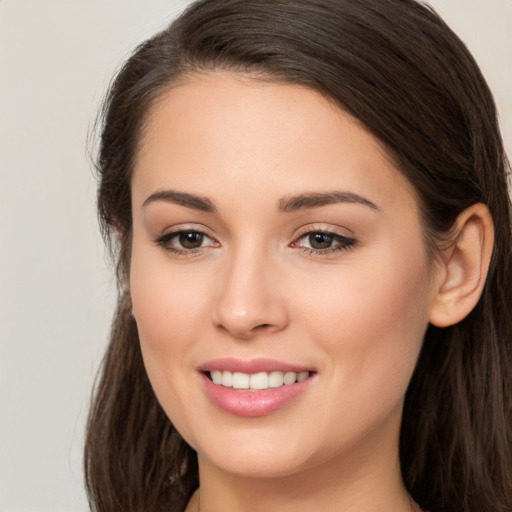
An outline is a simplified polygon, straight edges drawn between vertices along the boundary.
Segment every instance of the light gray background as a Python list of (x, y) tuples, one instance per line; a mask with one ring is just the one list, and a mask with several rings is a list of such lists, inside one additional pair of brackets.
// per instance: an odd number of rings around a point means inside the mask
[[(162, 27), (188, 2), (184, 0), (82, 0), (54, 1), (0, 0), (0, 512), (85, 512), (88, 508), (82, 485), (81, 456), (84, 420), (94, 375), (104, 349), (115, 295), (111, 274), (98, 233), (95, 212), (95, 181), (86, 157), (86, 139), (104, 90), (117, 66), (137, 43)], [(495, 93), (508, 152), (512, 154), (512, 0), (434, 0), (430, 1), (473, 51)]]

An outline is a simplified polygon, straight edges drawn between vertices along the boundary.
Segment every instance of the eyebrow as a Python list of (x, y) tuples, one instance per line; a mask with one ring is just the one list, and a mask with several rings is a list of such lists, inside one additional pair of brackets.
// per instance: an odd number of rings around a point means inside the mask
[[(320, 192), (299, 194), (285, 197), (280, 200), (278, 208), (281, 213), (289, 213), (302, 210), (312, 209), (328, 205), (340, 203), (359, 204), (366, 206), (376, 211), (380, 211), (380, 208), (373, 202), (355, 193), (344, 191), (333, 191), (329, 192)], [(209, 213), (216, 213), (217, 209), (213, 203), (209, 198), (193, 194), (171, 190), (160, 190), (153, 193), (144, 201), (142, 206), (145, 207), (153, 202), (162, 201)]]
[(209, 213), (214, 213), (218, 211), (210, 199), (196, 195), (172, 190), (160, 190), (153, 193), (144, 201), (142, 206), (145, 207), (150, 204), (157, 201), (163, 201), (175, 204), (189, 208)]
[(285, 197), (279, 201), (279, 211), (286, 213), (316, 208), (328, 205), (340, 203), (360, 204), (368, 207), (376, 211), (380, 211), (380, 208), (373, 202), (355, 193), (344, 191), (330, 191), (332, 192), (314, 193), (307, 193)]

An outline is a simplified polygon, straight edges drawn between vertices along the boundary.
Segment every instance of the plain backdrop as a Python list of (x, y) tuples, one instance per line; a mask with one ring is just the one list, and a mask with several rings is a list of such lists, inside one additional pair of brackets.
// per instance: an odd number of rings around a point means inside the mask
[[(106, 343), (115, 294), (111, 270), (98, 233), (95, 210), (95, 179), (87, 158), (86, 141), (103, 94), (116, 68), (136, 44), (164, 26), (187, 4), (187, 0), (52, 0), (0, 0), (0, 512), (86, 512), (88, 508), (82, 482), (81, 457), (84, 422), (92, 383)], [(432, 4), (469, 46), (490, 83), (498, 105), (504, 138), (510, 155), (512, 151), (512, 0), (431, 0)]]

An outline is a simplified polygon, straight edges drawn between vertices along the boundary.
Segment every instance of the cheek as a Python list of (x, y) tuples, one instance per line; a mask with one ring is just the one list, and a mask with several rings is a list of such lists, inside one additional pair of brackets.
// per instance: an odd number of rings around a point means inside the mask
[(180, 433), (193, 440), (188, 429), (193, 422), (193, 415), (199, 406), (196, 395), (190, 393), (190, 382), (183, 378), (184, 375), (195, 374), (194, 362), (200, 349), (198, 345), (200, 329), (206, 320), (205, 289), (208, 284), (202, 279), (195, 278), (183, 268), (169, 265), (165, 254), (155, 257), (155, 252), (134, 247), (130, 275), (130, 288), (143, 359), (147, 374), (159, 402)]
[(205, 289), (208, 285), (206, 280), (193, 273), (185, 266), (170, 265), (166, 255), (150, 249), (138, 248), (134, 243), (130, 276), (130, 288), (135, 315), (142, 344), (151, 345), (151, 351), (167, 351), (171, 345), (173, 349), (178, 349), (180, 344), (188, 344), (190, 339), (194, 339), (194, 329), (199, 326), (206, 312)]
[(137, 243), (134, 237), (130, 274), (130, 289), (143, 357), (148, 375), (157, 395), (165, 396), (165, 392), (183, 370), (191, 366), (191, 357), (199, 338), (198, 333), (207, 318), (207, 312), (205, 298), (208, 281), (197, 275), (192, 275), (186, 266), (170, 265), (166, 254)]
[[(317, 293), (314, 300), (304, 304), (306, 329), (329, 356), (330, 369), (343, 388), (357, 389), (368, 394), (369, 400), (396, 400), (403, 395), (413, 372), (428, 322), (429, 302), (429, 274), (426, 260), (421, 252), (404, 251), (381, 251), (378, 258), (373, 258), (371, 263), (360, 260), (339, 272), (331, 274), (323, 287), (324, 293)], [(318, 290), (319, 283), (318, 278), (310, 286)]]

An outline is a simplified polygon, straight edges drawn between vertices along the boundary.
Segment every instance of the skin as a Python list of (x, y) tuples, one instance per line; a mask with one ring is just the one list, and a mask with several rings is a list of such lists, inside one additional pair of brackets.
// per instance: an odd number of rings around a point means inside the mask
[[(428, 261), (414, 190), (379, 143), (356, 120), (316, 92), (302, 87), (262, 82), (224, 72), (193, 76), (164, 95), (149, 114), (132, 179), (133, 235), (130, 287), (145, 365), (157, 397), (178, 431), (199, 454), (201, 511), (409, 511), (414, 508), (401, 480), (398, 458), (398, 438), (404, 397), (432, 311), (439, 306), (439, 291), (447, 276), (447, 267), (433, 265)], [(246, 360), (264, 357), (313, 368), (317, 371), (304, 394), (277, 411), (254, 419), (228, 414), (213, 404), (204, 392), (197, 366), (223, 356)], [(296, 194), (333, 192), (353, 193), (373, 204), (341, 202), (287, 212), (278, 211), (280, 203)], [(209, 198), (216, 212), (206, 212), (161, 198), (145, 203), (150, 196), (165, 189)], [(327, 232), (355, 240), (350, 247), (335, 240), (327, 252), (312, 252), (308, 233)], [(181, 230), (205, 233), (200, 249), (183, 249), (176, 237), (157, 242), (161, 236)], [(197, 495), (188, 510), (200, 509)]]

